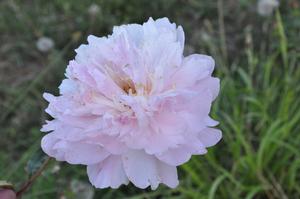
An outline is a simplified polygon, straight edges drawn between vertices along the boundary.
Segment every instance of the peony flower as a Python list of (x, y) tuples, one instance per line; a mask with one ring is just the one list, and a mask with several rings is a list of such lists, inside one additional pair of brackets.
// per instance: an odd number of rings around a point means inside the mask
[(51, 38), (45, 37), (41, 37), (37, 40), (36, 45), (37, 49), (42, 52), (47, 52), (51, 50), (54, 46), (54, 42)]
[(277, 8), (279, 5), (279, 1), (277, 0), (259, 0), (257, 6), (257, 12), (262, 16), (270, 16), (273, 12), (273, 10)]
[(144, 25), (132, 24), (114, 27), (112, 35), (102, 37), (88, 36), (88, 45), (82, 45), (76, 50), (77, 54), (74, 60), (70, 61), (66, 71), (66, 77), (60, 85), (60, 96), (54, 96), (45, 92), (44, 97), (49, 103), (46, 112), (55, 118), (43, 126), (42, 131), (49, 133), (42, 138), (42, 148), (48, 155), (55, 158), (59, 161), (66, 161), (71, 164), (78, 164), (87, 165), (87, 173), (90, 181), (97, 188), (111, 187), (116, 188), (123, 184), (127, 185), (129, 181), (139, 188), (145, 188), (149, 186), (155, 190), (160, 182), (174, 189), (178, 184), (177, 167), (190, 159), (192, 155), (201, 155), (207, 152), (206, 148), (215, 145), (221, 138), (221, 131), (212, 127), (218, 124), (209, 115), (211, 104), (218, 94), (219, 90), (219, 79), (211, 77), (214, 67), (214, 61), (210, 56), (195, 54), (183, 57), (184, 41), (184, 33), (181, 26), (177, 27), (166, 18), (154, 20), (150, 18)]
[(88, 9), (88, 13), (92, 16), (96, 16), (100, 11), (100, 6), (99, 6), (96, 4), (91, 4), (89, 8)]

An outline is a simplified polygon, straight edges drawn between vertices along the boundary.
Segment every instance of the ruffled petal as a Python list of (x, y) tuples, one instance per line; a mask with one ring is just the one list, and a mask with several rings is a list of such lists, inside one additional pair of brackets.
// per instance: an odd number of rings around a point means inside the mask
[(200, 132), (198, 136), (200, 141), (206, 146), (204, 147), (209, 147), (213, 146), (221, 140), (222, 136), (222, 132), (220, 130), (212, 128), (206, 128)]
[(50, 133), (43, 137), (41, 144), (42, 148), (48, 155), (57, 159), (58, 160), (62, 161), (66, 161), (71, 164), (82, 164), (86, 165), (93, 164), (100, 162), (104, 159), (109, 156), (109, 153), (102, 148), (101, 146), (97, 145), (93, 145), (82, 142), (69, 142), (62, 140), (58, 139), (53, 133)]
[(127, 185), (129, 182), (124, 170), (122, 161), (121, 156), (113, 155), (111, 155), (102, 162), (97, 164), (87, 166), (87, 171), (90, 182), (97, 188), (105, 188), (109, 187), (113, 188), (117, 188), (123, 184)]
[(193, 155), (201, 155), (207, 153), (207, 150), (205, 149), (205, 145), (196, 137), (190, 135), (186, 135), (188, 136), (185, 144), (181, 145), (176, 148), (172, 148), (162, 153), (158, 154), (156, 154), (156, 157), (160, 160), (168, 164), (173, 166), (177, 166), (183, 164), (188, 161), (191, 157)]
[(184, 58), (183, 63), (180, 69), (176, 72), (172, 78), (173, 79), (173, 83), (176, 87), (180, 88), (184, 88), (188, 87), (193, 86), (200, 80), (211, 75), (212, 71), (213, 71), (215, 62), (214, 61), (210, 56), (202, 55), (198, 54), (194, 54)]
[(159, 175), (161, 179), (162, 183), (163, 183), (170, 187), (171, 188), (175, 188), (177, 187), (179, 183), (178, 178), (176, 166), (171, 166), (167, 164), (160, 162), (159, 163)]
[(149, 186), (150, 184), (152, 189), (156, 189), (160, 181), (158, 174), (156, 162), (156, 160), (154, 156), (148, 155), (142, 151), (135, 150), (131, 150), (122, 156), (122, 158), (125, 170), (126, 173), (130, 181), (136, 186), (143, 189)]
[(171, 187), (176, 187), (178, 183), (177, 174), (176, 168), (175, 168), (157, 160), (154, 156), (147, 154), (141, 150), (131, 150), (122, 156), (125, 171), (130, 181), (136, 186), (140, 188), (145, 188), (149, 186), (154, 190), (158, 187), (159, 183), (163, 183)]

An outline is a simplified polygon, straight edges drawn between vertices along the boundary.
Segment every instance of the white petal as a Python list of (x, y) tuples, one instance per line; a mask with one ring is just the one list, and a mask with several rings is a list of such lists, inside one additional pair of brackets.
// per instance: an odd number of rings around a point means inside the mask
[(158, 159), (168, 164), (173, 166), (177, 166), (182, 164), (186, 162), (190, 159), (192, 154), (191, 153), (190, 151), (183, 148), (173, 148), (175, 149), (170, 149), (167, 151), (161, 154), (155, 156), (158, 158)]
[(214, 126), (218, 125), (220, 123), (217, 121), (212, 119), (211, 117), (207, 116), (207, 118), (205, 118), (205, 121), (206, 125), (211, 127)]
[(188, 139), (187, 137), (187, 143), (176, 148), (170, 149), (164, 152), (165, 153), (157, 154), (156, 156), (158, 159), (168, 164), (173, 166), (177, 166), (182, 164), (186, 162), (190, 159), (192, 155), (197, 155), (204, 154), (208, 151), (205, 148), (204, 144), (197, 138), (192, 136), (191, 135)]
[(162, 29), (168, 29), (170, 31), (175, 31), (176, 29), (176, 25), (175, 23), (171, 23), (168, 18), (164, 17), (165, 18), (160, 18), (156, 20), (155, 19), (155, 23), (157, 27), (157, 28)]
[(172, 78), (174, 79), (174, 83), (176, 84), (176, 87), (181, 88), (189, 87), (195, 85), (198, 81), (207, 77), (211, 74), (214, 68), (215, 63), (212, 57), (204, 55), (196, 54), (194, 54), (184, 58), (182, 67), (178, 70)]
[(68, 142), (70, 143), (66, 143), (66, 148), (64, 149), (59, 149), (61, 150), (65, 150), (65, 160), (70, 163), (73, 164), (82, 164), (86, 165), (93, 164), (100, 162), (104, 159), (110, 154), (100, 146), (98, 145), (94, 145), (82, 143), (83, 142), (74, 143)]
[(155, 24), (154, 20), (150, 17), (148, 21), (145, 23), (143, 25), (144, 40), (148, 40), (152, 39), (156, 36), (158, 35), (158, 31), (156, 26), (155, 25)]
[(76, 83), (72, 80), (68, 79), (64, 79), (59, 87), (60, 91), (61, 96), (62, 95), (64, 94), (73, 93), (78, 89)]
[(177, 170), (175, 166), (171, 166), (159, 161), (158, 160), (159, 167), (159, 171), (162, 182), (171, 188), (175, 188), (179, 183), (178, 179)]
[(102, 162), (94, 165), (90, 165), (87, 167), (87, 171), (89, 179), (93, 185), (97, 188), (105, 188), (109, 187), (113, 188), (117, 188), (123, 184), (127, 185), (129, 182), (127, 177), (124, 171), (122, 160), (120, 156), (115, 155), (111, 155), (106, 159)]
[(182, 49), (184, 48), (185, 38), (184, 32), (182, 27), (180, 25), (177, 29), (177, 38), (181, 45)]
[(205, 129), (199, 133), (199, 136), (198, 136), (202, 144), (203, 143), (205, 146), (206, 147), (210, 147), (214, 145), (220, 141), (222, 137), (222, 132), (220, 130), (212, 128), (207, 128)]
[(146, 154), (143, 150), (132, 150), (127, 153), (123, 155), (123, 160), (125, 171), (130, 181), (136, 186), (144, 189), (150, 185), (153, 190), (158, 187), (159, 183), (163, 183), (172, 188), (176, 187), (178, 185), (177, 172), (176, 167), (170, 166), (158, 160), (155, 156)]
[(59, 161), (63, 161), (64, 160), (64, 156), (63, 152), (59, 151), (53, 149), (53, 146), (60, 140), (58, 139), (57, 139), (53, 133), (49, 133), (43, 137), (41, 141), (41, 146), (43, 151), (48, 155), (55, 158)]
[(157, 168), (156, 161), (155, 157), (147, 154), (141, 150), (131, 150), (122, 156), (122, 158), (125, 170), (126, 173), (130, 181), (136, 186), (143, 189), (149, 186), (150, 184), (153, 189), (157, 188), (158, 185), (160, 181), (158, 174)]
[(89, 144), (82, 142), (70, 142), (63, 140), (59, 139), (55, 134), (56, 133), (50, 133), (43, 137), (41, 145), (44, 152), (60, 161), (66, 161), (71, 164), (82, 164), (86, 165), (93, 164), (100, 162), (104, 159), (110, 154), (101, 147), (102, 146)]
[(198, 81), (196, 88), (198, 91), (205, 90), (209, 90), (212, 96), (212, 101), (218, 96), (220, 88), (220, 80), (218, 78), (210, 77), (208, 78), (206, 78), (202, 80)]

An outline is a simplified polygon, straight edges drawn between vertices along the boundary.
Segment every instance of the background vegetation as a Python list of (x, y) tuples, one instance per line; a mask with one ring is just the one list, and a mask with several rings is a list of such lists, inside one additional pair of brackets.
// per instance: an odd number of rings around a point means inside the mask
[[(85, 1), (79, 0), (1, 0), (0, 5), (0, 164), (0, 179), (10, 180), (18, 188), (27, 178), (28, 160), (34, 158), (40, 146), (40, 140), (43, 135), (39, 130), (47, 116), (44, 111), (47, 104), (42, 98), (42, 92), (47, 91), (57, 94), (68, 60), (74, 58), (74, 49), (86, 41), (87, 35), (92, 34), (99, 36), (110, 34), (113, 26), (126, 23), (142, 23), (150, 17), (156, 18), (166, 16), (172, 21), (182, 25), (186, 33), (186, 55), (195, 52), (213, 55), (217, 62), (215, 73), (221, 80), (221, 94), (213, 106), (212, 117), (219, 121), (224, 136), (220, 144), (210, 149), (206, 156), (194, 156), (189, 163), (179, 167), (180, 185), (174, 191), (162, 185), (157, 191), (135, 189), (132, 185), (115, 190), (111, 189), (95, 190), (94, 198), (124, 198), (139, 199), (143, 198), (204, 199), (266, 198), (295, 199), (300, 197), (300, 61), (300, 2), (296, 0), (281, 1), (278, 9), (269, 16), (260, 16), (257, 12), (257, 0), (164, 0), (160, 1), (136, 0)], [(79, 198), (79, 193), (85, 192), (74, 185), (73, 181), (88, 182), (84, 167), (52, 161), (48, 168), (23, 198), (28, 199)], [(40, 52), (36, 46), (37, 40), (44, 35), (51, 38), (56, 45), (48, 52)], [(90, 6), (94, 4), (94, 11)]]

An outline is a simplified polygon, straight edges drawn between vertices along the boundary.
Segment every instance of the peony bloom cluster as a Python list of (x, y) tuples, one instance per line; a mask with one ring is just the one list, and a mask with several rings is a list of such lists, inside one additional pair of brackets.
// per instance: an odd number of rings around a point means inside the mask
[(114, 27), (112, 35), (102, 37), (88, 36), (88, 45), (82, 45), (76, 50), (77, 54), (74, 60), (70, 61), (66, 71), (66, 77), (60, 86), (60, 96), (54, 96), (45, 92), (44, 97), (49, 103), (46, 112), (55, 118), (43, 126), (42, 131), (49, 133), (42, 138), (42, 148), (50, 156), (55, 158), (59, 161), (66, 161), (71, 164), (80, 164), (87, 165), (87, 173), (92, 184), (98, 188), (112, 187), (117, 188), (121, 185), (131, 183), (140, 188), (150, 187), (155, 190), (161, 182), (172, 188), (178, 186), (177, 166), (187, 162), (192, 155), (198, 155), (207, 153), (206, 148), (215, 145), (221, 138), (221, 131), (213, 128), (218, 123), (209, 117), (211, 104), (218, 94), (219, 90), (219, 79), (211, 77), (214, 67), (214, 61), (210, 56), (195, 54), (183, 57), (184, 41), (184, 33), (182, 27), (170, 22), (167, 18), (154, 20), (150, 18), (144, 25), (132, 24)]

